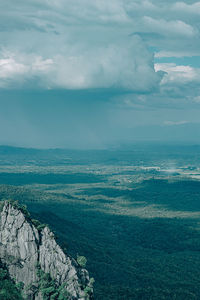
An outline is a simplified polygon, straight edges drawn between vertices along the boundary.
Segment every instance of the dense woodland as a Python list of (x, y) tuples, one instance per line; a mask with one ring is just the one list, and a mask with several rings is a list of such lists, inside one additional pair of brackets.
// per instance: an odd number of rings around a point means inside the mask
[(5, 265), (0, 261), (0, 300), (21, 300), (23, 299), (21, 293), (21, 285), (16, 285), (13, 280), (9, 277), (9, 274), (7, 269)]
[[(58, 241), (66, 252), (74, 257), (81, 254), (87, 258), (87, 268), (94, 279), (95, 299), (100, 300), (104, 299), (121, 300), (134, 299), (138, 300), (161, 299), (169, 300), (173, 299), (180, 300), (200, 299), (200, 228), (199, 224), (200, 198), (200, 181), (175, 174), (167, 174), (159, 177), (156, 172), (146, 173), (138, 172), (140, 180), (136, 182), (128, 182), (128, 186), (123, 186), (117, 183), (117, 178), (126, 176), (137, 176), (136, 171), (131, 175), (129, 171), (119, 169), (111, 174), (112, 166), (104, 163), (103, 168), (110, 171), (101, 172), (79, 173), (80, 163), (70, 180), (70, 171), (62, 172), (62, 176), (58, 176), (55, 183), (56, 172), (28, 172), (1, 172), (0, 177), (2, 184), (0, 188), (0, 199), (6, 199), (11, 198), (27, 205), (32, 217), (48, 224), (55, 233)], [(10, 285), (13, 289), (13, 293), (18, 292), (14, 286)], [(10, 280), (5, 277), (3, 284)], [(156, 165), (155, 160), (151, 164)], [(141, 181), (141, 176), (145, 177)], [(123, 165), (120, 161), (119, 166)]]

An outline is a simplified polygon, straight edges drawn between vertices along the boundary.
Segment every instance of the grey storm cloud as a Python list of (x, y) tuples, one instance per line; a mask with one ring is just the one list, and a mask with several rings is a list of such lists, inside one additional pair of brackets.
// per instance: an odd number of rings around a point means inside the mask
[(98, 88), (118, 88), (137, 91), (148, 91), (154, 88), (160, 82), (160, 76), (155, 72), (153, 62), (153, 55), (148, 51), (140, 36), (129, 36), (132, 27), (131, 20), (126, 11), (123, 1), (82, 1), (19, 1), (17, 9), (12, 0), (1, 4), (1, 16), (2, 30), (0, 34), (1, 38), (0, 65), (0, 88), (23, 87), (29, 85), (50, 89), (55, 88), (75, 89)]
[(0, 88), (35, 87), (49, 89), (59, 88), (70, 89), (105, 88), (112, 88), (123, 89), (138, 92), (150, 92), (159, 87), (162, 78), (161, 73), (156, 71), (166, 71), (166, 66), (160, 66), (154, 67), (152, 51), (149, 51), (149, 46), (156, 47), (157, 56), (161, 51), (179, 53), (181, 48), (188, 49), (188, 44), (193, 45), (191, 51), (196, 52), (199, 46), (199, 42), (197, 38), (199, 34), (199, 29), (195, 21), (200, 12), (199, 2), (189, 1), (185, 2), (143, 1), (113, 0), (109, 1), (101, 0), (63, 0), (51, 1), (47, 0), (23, 1), (18, 1), (17, 6), (13, 0), (9, 0), (0, 4), (1, 45), (0, 54)]

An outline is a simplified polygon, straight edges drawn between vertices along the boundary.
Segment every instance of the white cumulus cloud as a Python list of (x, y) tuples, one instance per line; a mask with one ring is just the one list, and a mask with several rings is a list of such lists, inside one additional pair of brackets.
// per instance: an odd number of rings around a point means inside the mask
[(162, 84), (165, 84), (169, 82), (173, 82), (174, 84), (178, 83), (185, 84), (183, 83), (196, 82), (200, 82), (200, 69), (198, 68), (194, 68), (190, 66), (181, 65), (177, 65), (174, 63), (156, 63), (155, 66), (156, 71), (162, 71), (166, 72), (166, 73), (162, 80)]

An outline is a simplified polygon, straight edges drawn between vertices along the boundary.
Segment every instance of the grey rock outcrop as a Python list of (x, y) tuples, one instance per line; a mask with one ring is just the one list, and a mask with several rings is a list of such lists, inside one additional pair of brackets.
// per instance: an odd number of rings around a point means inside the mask
[(23, 290), (24, 298), (29, 300), (42, 300), (43, 297), (39, 289), (39, 279), (37, 270), (38, 266), (43, 272), (48, 273), (53, 280), (55, 280), (57, 286), (64, 286), (67, 292), (67, 299), (75, 299), (80, 300), (92, 298), (92, 293), (86, 295), (84, 289), (89, 287), (92, 292), (92, 288), (87, 270), (80, 267), (75, 260), (65, 254), (61, 248), (56, 242), (53, 234), (48, 227), (44, 227), (41, 231), (36, 228), (30, 220), (28, 220), (21, 210), (17, 208), (7, 201), (5, 201), (0, 216), (0, 258), (6, 265), (10, 275), (17, 283), (22, 282), (24, 286)]

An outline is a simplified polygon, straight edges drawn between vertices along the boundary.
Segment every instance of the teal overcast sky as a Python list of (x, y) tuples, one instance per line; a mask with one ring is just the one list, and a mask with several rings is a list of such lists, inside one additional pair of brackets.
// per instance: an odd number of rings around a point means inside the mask
[(17, 0), (0, 1), (0, 144), (34, 147), (101, 148), (139, 141), (185, 142), (200, 143), (200, 2), (193, 1), (151, 0), (32, 0)]

